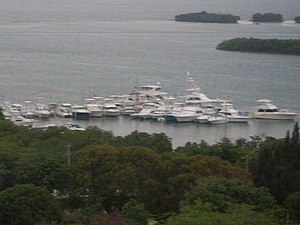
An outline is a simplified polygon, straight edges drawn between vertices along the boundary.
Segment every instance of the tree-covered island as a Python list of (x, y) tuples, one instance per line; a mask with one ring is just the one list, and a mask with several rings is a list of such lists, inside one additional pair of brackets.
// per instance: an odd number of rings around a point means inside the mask
[(219, 44), (215, 49), (222, 50), (234, 51), (251, 52), (268, 53), (287, 54), (300, 55), (300, 40), (294, 40), (288, 39), (290, 40), (270, 39), (247, 38), (235, 38), (233, 39), (224, 41)]
[(295, 23), (300, 23), (300, 16), (298, 16), (294, 18)]
[(262, 14), (260, 13), (255, 13), (257, 14), (253, 14), (252, 19), (251, 21), (256, 22), (279, 22), (277, 23), (283, 22), (283, 19), (281, 14), (269, 13)]
[(175, 17), (175, 21), (184, 22), (195, 22), (214, 23), (237, 23), (238, 19), (239, 21), (241, 17), (232, 15), (231, 14), (209, 13), (205, 11), (201, 11), (203, 12), (192, 13), (176, 15)]

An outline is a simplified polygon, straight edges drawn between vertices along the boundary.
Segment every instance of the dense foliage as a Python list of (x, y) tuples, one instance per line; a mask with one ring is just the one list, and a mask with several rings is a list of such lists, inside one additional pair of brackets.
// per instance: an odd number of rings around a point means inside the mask
[(21, 224), (25, 224), (32, 225), (37, 224), (42, 222), (46, 223), (55, 222), (59, 222), (61, 219), (61, 209), (57, 200), (48, 192), (44, 188), (38, 187), (31, 185), (17, 185), (13, 187), (0, 192), (0, 224), (4, 225)]
[(290, 54), (300, 55), (300, 40), (294, 40), (288, 39), (290, 40), (268, 39), (246, 38), (237, 38), (225, 41), (224, 41), (217, 46), (216, 48), (220, 50), (240, 51), (247, 52), (269, 53)]
[[(243, 139), (232, 141), (224, 139), (211, 146), (203, 141), (199, 143), (188, 143), (184, 146), (172, 149), (171, 140), (164, 134), (149, 134), (136, 131), (124, 137), (115, 137), (110, 133), (91, 126), (85, 131), (71, 131), (64, 128), (51, 127), (46, 130), (32, 129), (14, 125), (7, 120), (0, 120), (0, 200), (1, 208), (11, 209), (0, 216), (7, 221), (13, 221), (20, 218), (25, 222), (21, 224), (47, 223), (60, 220), (62, 211), (62, 224), (145, 224), (150, 216), (160, 224), (280, 224), (282, 214), (275, 202), (286, 208), (292, 220), (298, 221), (300, 181), (299, 154), (299, 128), (297, 123), (292, 134), (287, 133), (287, 137), (282, 139), (252, 137), (250, 141)], [(26, 215), (14, 209), (17, 196), (23, 196), (22, 199), (37, 199), (38, 204), (32, 205), (25, 201)], [(68, 144), (71, 144), (71, 164), (69, 166), (66, 153)], [(43, 208), (47, 201), (53, 201), (50, 208)], [(22, 190), (28, 190), (26, 195), (18, 194)], [(54, 193), (55, 200), (49, 193)], [(8, 224), (4, 220), (0, 224)]]
[(238, 20), (240, 20), (240, 17), (229, 14), (225, 14), (209, 13), (205, 11), (203, 11), (201, 12), (176, 15), (175, 18), (176, 21), (185, 22), (198, 22), (217, 23), (237, 23)]
[(255, 13), (257, 14), (253, 14), (252, 19), (253, 22), (282, 22), (283, 20), (282, 16), (281, 14), (269, 13), (262, 14), (260, 13)]
[(294, 18), (294, 20), (296, 23), (300, 23), (300, 16), (298, 16)]
[(221, 225), (226, 224), (230, 225), (235, 224), (260, 225), (266, 225), (279, 224), (284, 215), (282, 209), (275, 204), (275, 201), (265, 188), (257, 188), (250, 184), (243, 183), (238, 180), (211, 177), (209, 178), (200, 178), (197, 182), (186, 195), (186, 201), (179, 214), (168, 219), (168, 224), (172, 225), (177, 224), (219, 224)]

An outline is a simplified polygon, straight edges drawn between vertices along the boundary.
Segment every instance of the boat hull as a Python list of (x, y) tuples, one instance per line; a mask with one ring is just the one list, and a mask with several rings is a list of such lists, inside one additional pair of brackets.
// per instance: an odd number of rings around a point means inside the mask
[(254, 113), (254, 116), (252, 116), (256, 119), (260, 119), (277, 120), (295, 120), (297, 116), (297, 114), (295, 113), (281, 113), (283, 112), (279, 113), (275, 112), (269, 113), (261, 113), (257, 112), (259, 113)]

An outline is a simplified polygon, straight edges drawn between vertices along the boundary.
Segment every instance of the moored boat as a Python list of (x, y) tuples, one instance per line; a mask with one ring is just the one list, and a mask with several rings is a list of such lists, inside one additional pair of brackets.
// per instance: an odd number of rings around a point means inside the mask
[(253, 117), (256, 119), (262, 119), (281, 120), (295, 120), (298, 115), (298, 114), (294, 112), (290, 112), (286, 110), (279, 110), (279, 108), (275, 105), (274, 105), (272, 101), (268, 99), (262, 99), (257, 101), (256, 111), (254, 112)]

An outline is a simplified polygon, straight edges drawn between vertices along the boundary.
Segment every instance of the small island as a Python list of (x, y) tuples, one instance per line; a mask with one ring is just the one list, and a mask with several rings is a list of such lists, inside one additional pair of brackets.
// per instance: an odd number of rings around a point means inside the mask
[(260, 13), (255, 13), (257, 14), (253, 14), (252, 19), (251, 21), (256, 22), (276, 22), (278, 23), (283, 22), (283, 19), (281, 14), (269, 13), (262, 14)]
[(237, 23), (237, 21), (241, 19), (240, 18), (239, 16), (230, 15), (232, 14), (209, 13), (205, 11), (201, 11), (203, 12), (193, 13), (184, 14), (176, 15), (175, 17), (175, 21), (184, 22), (195, 22), (214, 23)]
[(294, 18), (295, 23), (300, 23), (300, 16), (298, 16)]
[(246, 38), (237, 38), (225, 41), (224, 41), (217, 46), (216, 49), (221, 50), (237, 51), (248, 52), (269, 53), (286, 54), (300, 55), (300, 40), (292, 40), (268, 39)]

